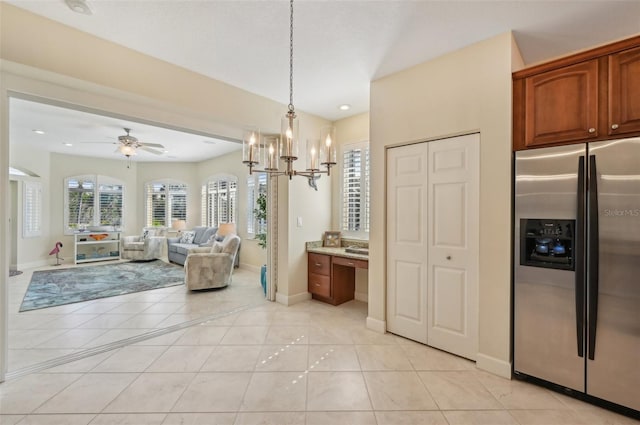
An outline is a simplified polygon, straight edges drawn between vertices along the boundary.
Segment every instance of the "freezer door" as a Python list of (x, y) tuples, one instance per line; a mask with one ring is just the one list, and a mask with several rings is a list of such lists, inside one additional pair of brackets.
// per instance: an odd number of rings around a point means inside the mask
[(589, 262), (588, 317), (589, 323), (587, 373), (587, 393), (594, 396), (640, 411), (640, 303), (640, 137), (639, 138), (593, 143), (588, 146), (591, 168), (589, 174), (596, 179), (589, 182), (590, 193), (589, 218)]
[[(586, 144), (517, 152), (515, 157), (514, 306), (514, 371), (525, 374), (580, 391), (584, 391), (584, 365), (583, 348), (584, 324), (583, 320), (584, 302), (578, 307), (577, 302), (584, 292), (584, 275), (573, 271), (521, 265), (520, 245), (520, 219), (553, 219), (576, 220), (576, 232), (583, 236), (584, 220), (577, 218), (578, 205), (579, 165), (583, 160), (582, 174), (584, 178), (586, 150)], [(573, 252), (581, 260), (576, 262), (576, 268), (585, 263), (579, 252)], [(581, 280), (576, 292), (576, 279)]]

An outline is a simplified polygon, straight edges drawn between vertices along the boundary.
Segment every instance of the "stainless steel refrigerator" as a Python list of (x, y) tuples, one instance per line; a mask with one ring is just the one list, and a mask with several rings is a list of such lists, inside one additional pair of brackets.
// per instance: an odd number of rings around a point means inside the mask
[(514, 375), (521, 377), (533, 377), (585, 395), (612, 403), (635, 416), (640, 410), (640, 137), (620, 140), (520, 151), (515, 154), (514, 281)]

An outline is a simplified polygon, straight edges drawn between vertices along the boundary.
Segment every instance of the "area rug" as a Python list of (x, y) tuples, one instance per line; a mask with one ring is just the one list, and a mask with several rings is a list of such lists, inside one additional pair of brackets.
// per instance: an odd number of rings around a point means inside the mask
[(184, 284), (184, 268), (180, 266), (166, 263), (160, 260), (155, 260), (150, 262), (130, 262), (95, 266), (70, 268), (46, 271), (38, 271), (34, 272), (20, 308), (20, 312), (108, 297)]

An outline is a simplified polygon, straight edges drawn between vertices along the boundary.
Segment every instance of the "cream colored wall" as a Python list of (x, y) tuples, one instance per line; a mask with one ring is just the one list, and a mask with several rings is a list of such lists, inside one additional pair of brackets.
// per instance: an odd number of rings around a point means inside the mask
[(371, 169), (376, 170), (371, 177), (371, 216), (369, 290), (369, 325), (379, 326), (385, 322), (385, 275), (386, 271), (385, 228), (385, 149), (391, 146), (440, 138), (451, 135), (480, 131), (481, 141), (480, 166), (480, 212), (479, 330), (478, 367), (506, 376), (510, 376), (510, 257), (511, 233), (511, 113), (512, 35), (507, 33), (375, 81), (371, 85)]
[[(11, 144), (9, 156), (11, 165), (31, 171), (41, 177), (37, 178), (26, 177), (18, 179), (18, 192), (16, 209), (17, 213), (17, 250), (16, 257), (18, 269), (35, 267), (47, 264), (48, 254), (53, 247), (50, 235), (51, 231), (52, 219), (50, 212), (50, 204), (52, 197), (49, 187), (50, 157), (49, 153), (36, 151), (22, 145), (18, 142)], [(42, 236), (24, 238), (22, 234), (23, 206), (23, 184), (24, 180), (37, 181), (42, 184)]]
[[(0, 2), (0, 54), (3, 61), (3, 81), (7, 83), (3, 91), (3, 103), (11, 91), (64, 101), (69, 103), (190, 130), (238, 140), (241, 136), (243, 127), (250, 124), (260, 127), (264, 132), (279, 132), (281, 115), (286, 111), (286, 106), (223, 83), (125, 48)], [(287, 203), (281, 206), (283, 218), (293, 214), (302, 216), (305, 224), (301, 230), (292, 222), (281, 223), (277, 237), (286, 257), (280, 257), (279, 275), (281, 284), (278, 289), (287, 303), (292, 294), (299, 296), (306, 293), (306, 265), (303, 239), (316, 235), (330, 225), (329, 198), (311, 197), (305, 183), (299, 182), (281, 186), (280, 199)], [(298, 111), (302, 140), (319, 132), (319, 127), (329, 122)], [(8, 143), (8, 134), (4, 134), (3, 143)], [(322, 182), (320, 187), (331, 188)]]
[[(370, 117), (368, 112), (367, 112), (336, 121), (334, 124), (336, 128), (336, 137), (338, 144), (338, 152), (340, 152), (340, 146), (350, 143), (369, 141), (369, 131)], [(341, 213), (340, 209), (341, 199), (341, 189), (339, 183), (342, 170), (340, 157), (338, 163), (332, 172), (335, 177), (335, 188), (332, 192), (332, 230), (340, 230), (340, 225)], [(367, 302), (369, 289), (368, 280), (368, 274), (366, 270), (356, 269), (356, 278), (355, 287), (356, 299)]]
[(93, 175), (106, 176), (122, 181), (125, 186), (125, 191), (123, 203), (124, 209), (124, 217), (122, 229), (122, 235), (140, 234), (141, 227), (137, 217), (136, 200), (142, 197), (142, 189), (138, 187), (136, 171), (137, 166), (136, 162), (131, 162), (131, 168), (126, 168), (126, 161), (51, 153), (50, 158), (50, 171), (48, 181), (48, 191), (50, 195), (49, 209), (50, 225), (50, 231), (47, 235), (51, 249), (56, 241), (61, 241), (63, 245), (61, 256), (69, 263), (73, 263), (74, 247), (74, 235), (64, 235), (64, 195), (65, 191), (64, 182), (65, 178), (80, 175)]

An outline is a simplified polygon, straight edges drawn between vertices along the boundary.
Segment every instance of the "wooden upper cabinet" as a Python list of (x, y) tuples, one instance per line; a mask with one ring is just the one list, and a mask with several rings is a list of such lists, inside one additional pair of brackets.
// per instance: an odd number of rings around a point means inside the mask
[(598, 60), (593, 60), (532, 76), (525, 79), (525, 145), (529, 147), (598, 137)]
[(518, 150), (547, 146), (640, 136), (640, 35), (631, 38), (595, 48), (513, 73), (513, 149)]
[(640, 47), (613, 54), (609, 56), (609, 101), (608, 105), (609, 113), (609, 125), (608, 134), (613, 135), (640, 132)]

